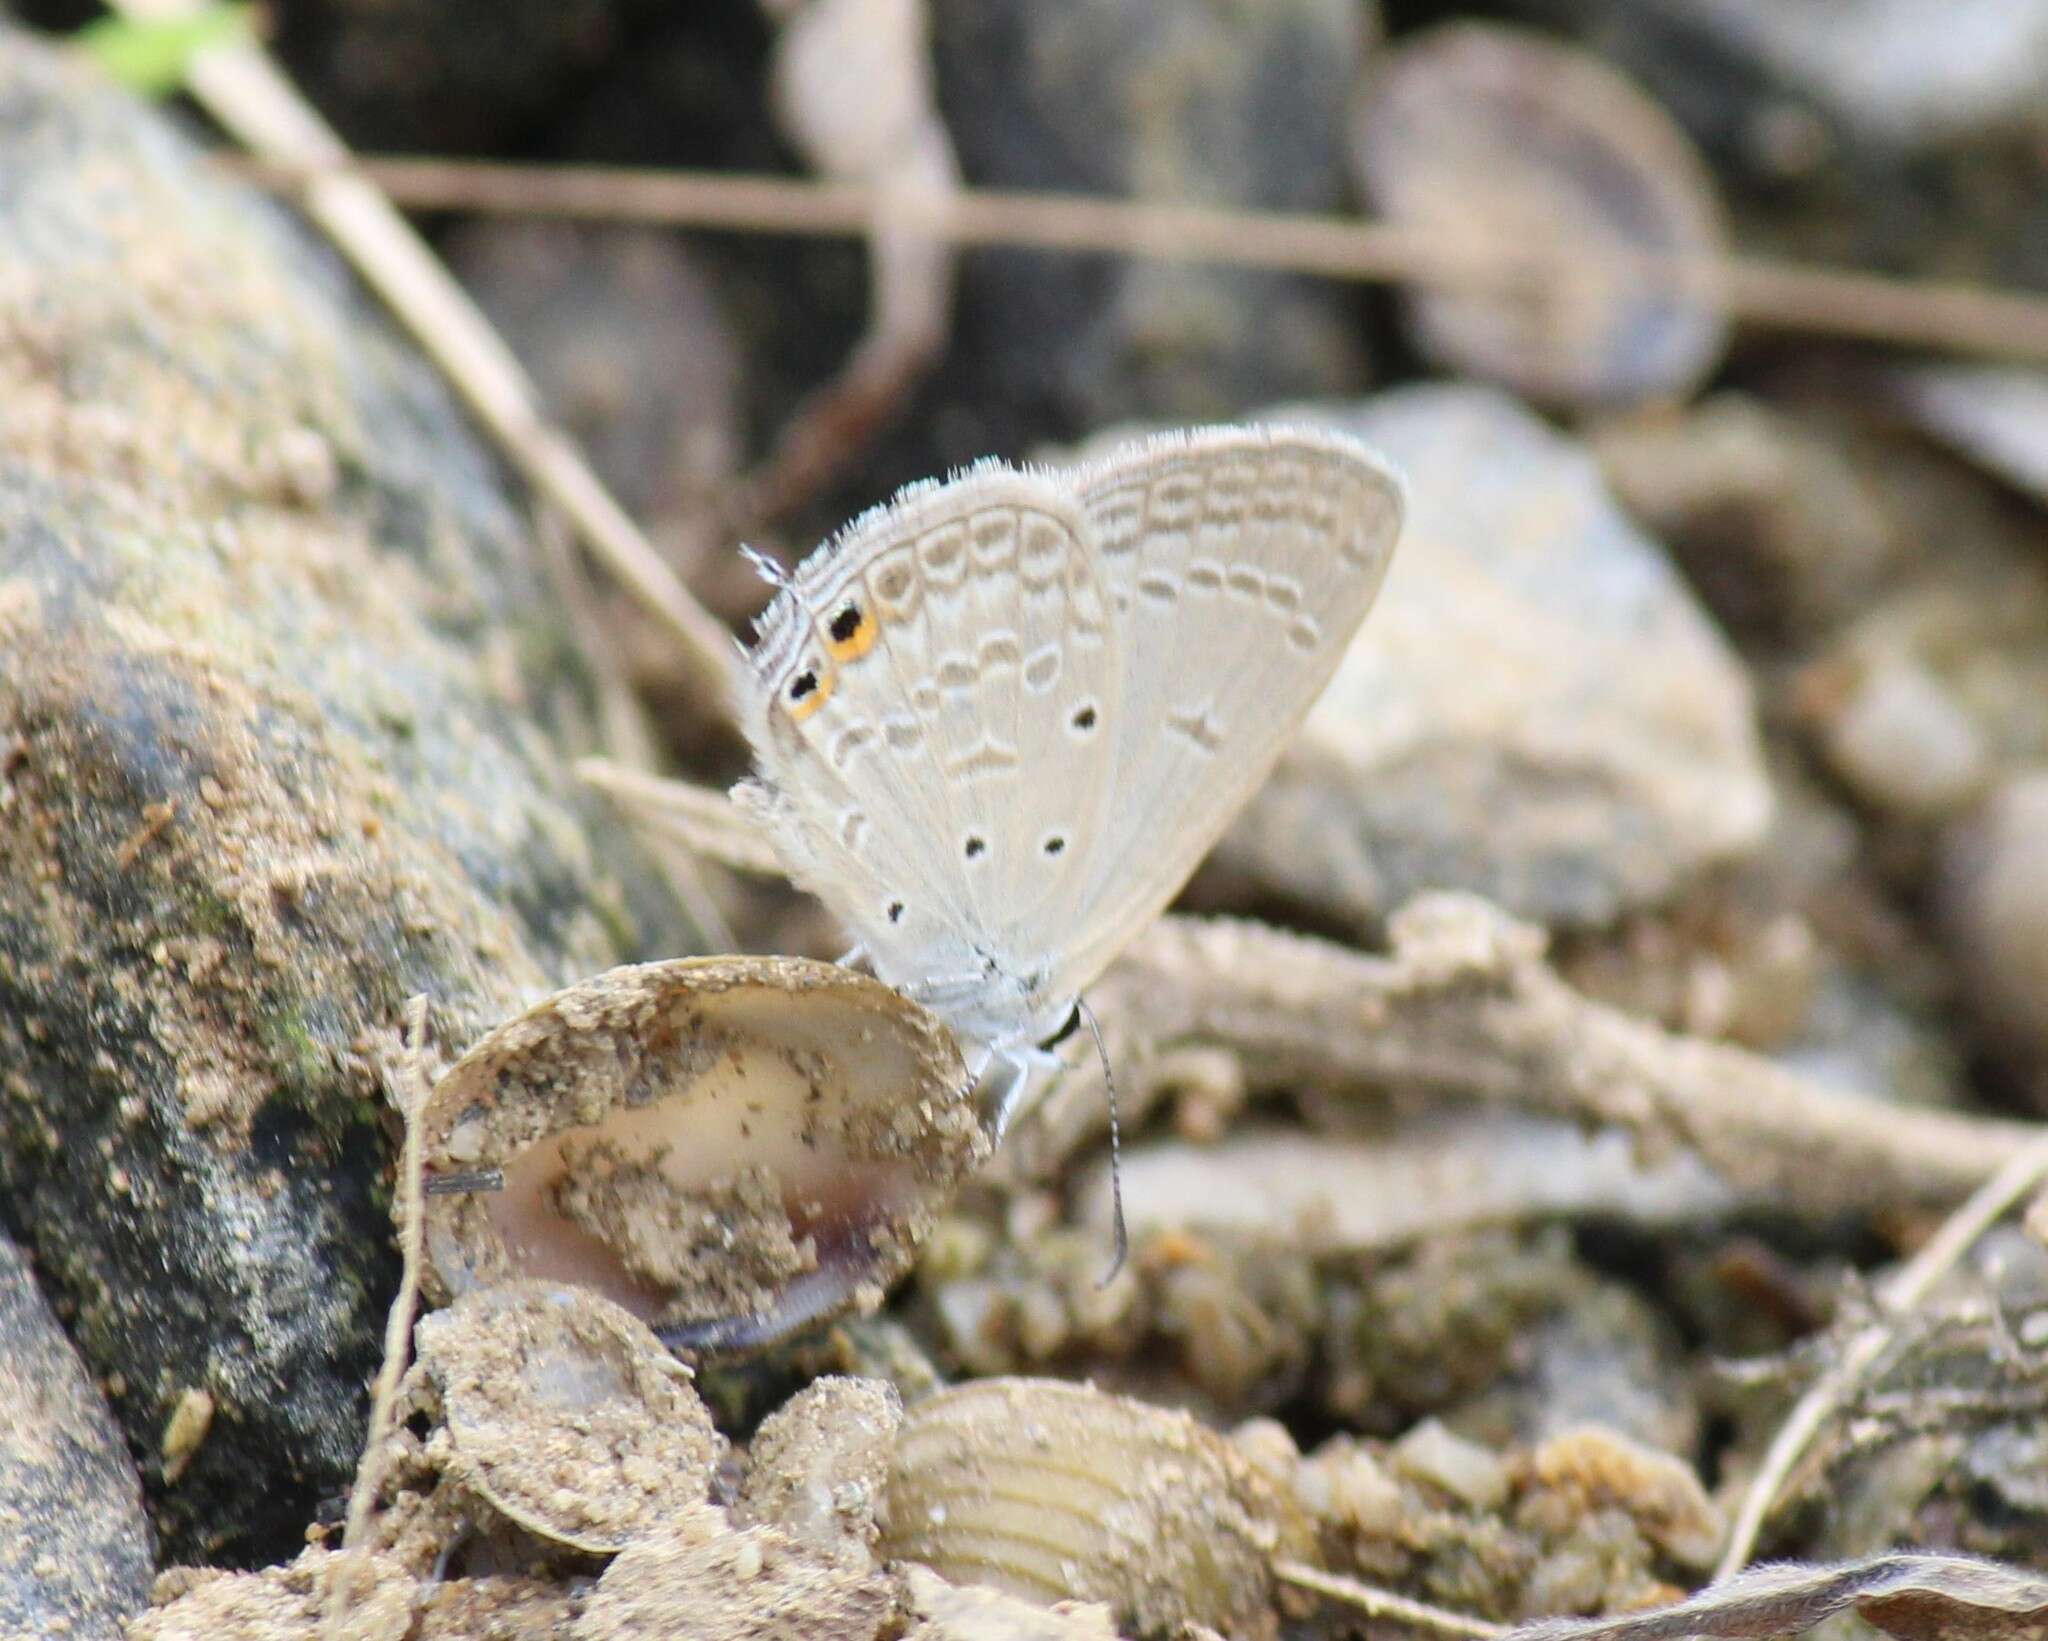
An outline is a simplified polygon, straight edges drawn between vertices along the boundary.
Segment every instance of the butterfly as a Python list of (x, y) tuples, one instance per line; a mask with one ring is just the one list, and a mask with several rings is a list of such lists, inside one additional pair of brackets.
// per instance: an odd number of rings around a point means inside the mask
[(1145, 437), (1069, 467), (1017, 467), (986, 459), (945, 480), (916, 483), (856, 519), (797, 567), (757, 623), (738, 710), (756, 765), (732, 796), (766, 835), (791, 879), (821, 899), (851, 932), (875, 975), (933, 1011), (964, 1045), (977, 1072), (1003, 1061), (1012, 1069), (995, 1122), (998, 1136), (1031, 1096), (1029, 1068), (1071, 1024), (1082, 994), (1136, 934), (1162, 912), (1271, 768), (1340, 661), (1383, 582), (1404, 514), (1403, 484), (1386, 462), (1349, 437), (1309, 427), (1216, 427)]

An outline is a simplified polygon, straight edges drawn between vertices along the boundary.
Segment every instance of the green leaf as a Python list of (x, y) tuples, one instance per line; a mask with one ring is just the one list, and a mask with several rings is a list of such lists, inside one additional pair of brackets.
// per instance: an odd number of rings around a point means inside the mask
[(191, 59), (206, 48), (251, 37), (253, 6), (220, 0), (182, 17), (150, 20), (111, 16), (87, 25), (72, 38), (109, 76), (141, 95), (161, 98), (183, 88)]

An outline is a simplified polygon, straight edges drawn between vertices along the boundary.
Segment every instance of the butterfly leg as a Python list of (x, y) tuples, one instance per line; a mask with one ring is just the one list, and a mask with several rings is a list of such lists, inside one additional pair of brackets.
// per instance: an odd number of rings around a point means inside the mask
[(1044, 1093), (1064, 1063), (1056, 1052), (1030, 1045), (990, 1051), (986, 1068), (982, 1073), (981, 1092), (985, 1110), (993, 1105), (989, 1123), (995, 1143), (1000, 1144), (1013, 1120), (1032, 1105)]

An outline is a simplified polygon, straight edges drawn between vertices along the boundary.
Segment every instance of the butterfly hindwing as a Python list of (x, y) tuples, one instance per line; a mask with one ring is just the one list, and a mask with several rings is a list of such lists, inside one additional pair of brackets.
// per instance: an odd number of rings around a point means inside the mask
[(1086, 924), (1069, 938), (1058, 983), (1078, 992), (1169, 903), (1233, 817), (1266, 779), (1293, 732), (1330, 679), (1383, 582), (1400, 526), (1404, 493), (1391, 469), (1354, 440), (1318, 429), (1252, 427), (1162, 435), (1075, 468), (1067, 476), (1086, 512), (1101, 561), (1123, 661), (1109, 834), (1091, 858)]

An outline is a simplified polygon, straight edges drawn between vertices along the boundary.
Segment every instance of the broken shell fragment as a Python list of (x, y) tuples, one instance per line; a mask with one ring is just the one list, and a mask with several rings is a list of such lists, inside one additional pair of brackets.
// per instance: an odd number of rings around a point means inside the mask
[[(719, 1351), (757, 1347), (856, 1303), (871, 1307), (909, 1264), (942, 1205), (988, 1151), (956, 1045), (932, 1016), (877, 981), (831, 965), (780, 956), (689, 959), (616, 969), (555, 994), (487, 1035), (437, 1082), (422, 1120), (429, 1278), (447, 1295), (522, 1275), (585, 1285), (655, 1326), (669, 1343)], [(435, 1193), (435, 1178), (500, 1172), (500, 1189)]]
[(876, 1515), (904, 1412), (897, 1390), (885, 1380), (827, 1375), (813, 1381), (762, 1422), (750, 1446), (747, 1467), (734, 1508), (734, 1521), (741, 1526), (760, 1524), (776, 1527), (807, 1550), (827, 1560), (858, 1566), (872, 1565), (871, 1549), (879, 1533)]
[(584, 1289), (520, 1281), (470, 1293), (448, 1308), (423, 1318), (415, 1331), (419, 1358), (407, 1386), (409, 1403), (441, 1419), (427, 1449), (448, 1479), (536, 1536), (593, 1554), (607, 1554), (661, 1533), (677, 1512), (704, 1502), (725, 1447), (685, 1368), (636, 1318)]
[(1301, 1555), (1310, 1540), (1300, 1517), (1226, 1440), (1186, 1415), (1066, 1382), (1018, 1378), (975, 1381), (937, 1394), (908, 1409), (884, 1496), (882, 1550), (893, 1561), (922, 1562), (956, 1585), (982, 1584), (1048, 1604), (1065, 1600), (1106, 1601), (1122, 1622), (1150, 1635), (1203, 1624), (1233, 1635), (1271, 1635), (1277, 1627), (1270, 1562), (1275, 1554)]
[(1476, 245), (1570, 256), (1573, 262), (1497, 288), (1446, 290), (1412, 298), (1407, 315), (1418, 346), (1438, 362), (1559, 407), (1621, 402), (1689, 392), (1716, 366), (1727, 341), (1711, 262), (1725, 251), (1725, 230), (1710, 172), (1676, 123), (1635, 86), (1593, 57), (1519, 28), (1452, 23), (1419, 36), (1379, 61), (1363, 87), (1353, 127), (1352, 158), (1362, 186), (1380, 212), (1393, 223), (1472, 239)]

